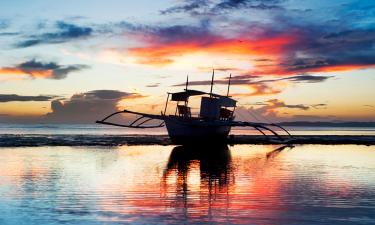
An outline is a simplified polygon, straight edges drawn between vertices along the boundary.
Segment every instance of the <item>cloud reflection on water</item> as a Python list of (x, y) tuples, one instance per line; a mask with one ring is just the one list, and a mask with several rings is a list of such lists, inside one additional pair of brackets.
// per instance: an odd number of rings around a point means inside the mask
[(165, 223), (175, 224), (180, 223), (285, 224), (370, 224), (375, 221), (375, 165), (375, 150), (373, 146), (363, 146), (345, 145), (337, 146), (305, 145), (282, 149), (278, 146), (246, 145), (238, 145), (231, 147), (224, 146), (211, 149), (195, 149), (178, 146), (125, 146), (117, 148), (70, 148), (66, 147), (4, 148), (0, 151), (2, 162), (0, 166), (0, 224), (32, 224), (41, 223), (58, 224), (62, 223), (79, 224), (95, 223), (118, 224), (129, 222), (146, 224)]

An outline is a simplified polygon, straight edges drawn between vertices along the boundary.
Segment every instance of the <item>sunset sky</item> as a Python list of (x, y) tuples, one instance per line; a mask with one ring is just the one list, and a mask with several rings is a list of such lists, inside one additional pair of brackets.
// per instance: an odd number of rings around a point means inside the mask
[(239, 113), (250, 110), (255, 114), (277, 121), (332, 121), (336, 120), (351, 121), (375, 121), (375, 1), (371, 0), (203, 0), (128, 1), (124, 0), (109, 0), (105, 1), (83, 0), (78, 1), (15, 0), (0, 1), (0, 122), (22, 123), (28, 122), (90, 123), (115, 110), (126, 108), (144, 112), (160, 113), (166, 98), (166, 92), (181, 91), (188, 74), (191, 88), (208, 92), (212, 69), (215, 69), (216, 85), (213, 91), (226, 95), (227, 77), (232, 74), (231, 95), (238, 101)]

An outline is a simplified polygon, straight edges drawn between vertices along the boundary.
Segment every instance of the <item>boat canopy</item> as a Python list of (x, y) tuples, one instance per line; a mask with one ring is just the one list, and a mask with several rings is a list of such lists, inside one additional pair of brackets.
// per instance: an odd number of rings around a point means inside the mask
[(190, 96), (201, 95), (207, 94), (205, 92), (194, 90), (187, 90), (187, 91), (172, 93), (171, 92), (172, 98), (171, 96), (171, 101), (187, 101)]
[(187, 91), (172, 93), (170, 93), (172, 97), (171, 96), (171, 101), (187, 101), (189, 97), (199, 95), (210, 95), (214, 97), (219, 99), (220, 103), (221, 106), (228, 107), (235, 107), (236, 105), (236, 100), (233, 99), (227, 96), (225, 96), (217, 94), (204, 92), (196, 90), (185, 90)]
[(233, 99), (229, 97), (225, 96), (220, 96), (219, 99), (220, 105), (226, 107), (236, 107), (236, 100)]

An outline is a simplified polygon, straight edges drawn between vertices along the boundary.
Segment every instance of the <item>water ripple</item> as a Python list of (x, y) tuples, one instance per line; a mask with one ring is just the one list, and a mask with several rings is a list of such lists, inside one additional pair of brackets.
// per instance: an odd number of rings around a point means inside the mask
[(347, 145), (337, 146), (303, 145), (276, 151), (280, 146), (262, 146), (238, 145), (230, 148), (226, 146), (210, 149), (162, 146), (125, 146), (113, 148), (82, 148), (60, 147), (4, 148), (0, 151), (0, 224), (122, 224), (126, 223), (147, 224), (184, 224), (188, 223), (213, 224), (375, 224), (375, 147)]

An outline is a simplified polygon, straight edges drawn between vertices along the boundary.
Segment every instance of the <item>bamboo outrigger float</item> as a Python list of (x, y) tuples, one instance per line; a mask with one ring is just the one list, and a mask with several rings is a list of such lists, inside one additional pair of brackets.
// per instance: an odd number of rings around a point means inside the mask
[[(101, 120), (96, 121), (96, 123), (129, 128), (156, 128), (166, 126), (169, 136), (174, 144), (181, 144), (192, 143), (197, 141), (202, 142), (212, 141), (216, 142), (225, 142), (232, 127), (252, 127), (267, 137), (272, 136), (276, 137), (281, 142), (287, 141), (272, 128), (278, 128), (290, 136), (289, 132), (279, 125), (271, 123), (263, 123), (240, 121), (235, 121), (234, 113), (236, 108), (237, 101), (229, 96), (231, 76), (229, 77), (227, 95), (220, 95), (212, 92), (214, 81), (214, 72), (212, 73), (211, 88), (209, 93), (201, 91), (188, 89), (188, 80), (187, 78), (185, 90), (181, 92), (172, 93), (168, 93), (164, 110), (160, 115), (137, 112), (126, 110), (119, 111), (111, 114)], [(110, 122), (108, 120), (115, 115), (124, 113), (136, 115), (140, 116), (128, 125)], [(201, 96), (200, 113), (196, 116), (191, 115), (191, 109), (189, 106), (189, 98), (193, 96)], [(174, 115), (167, 115), (167, 108), (170, 101), (178, 102), (177, 104)], [(162, 121), (156, 125), (146, 125), (155, 120)]]

